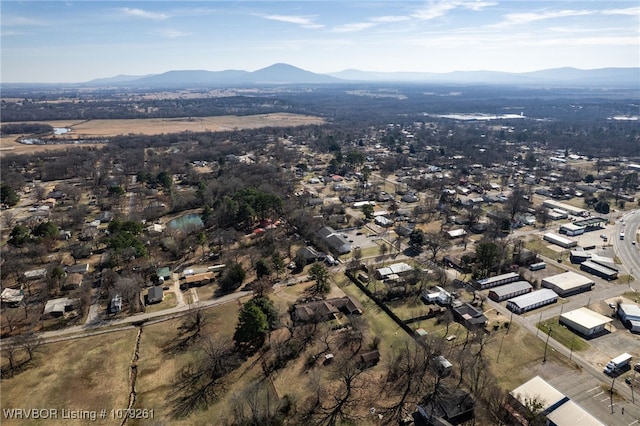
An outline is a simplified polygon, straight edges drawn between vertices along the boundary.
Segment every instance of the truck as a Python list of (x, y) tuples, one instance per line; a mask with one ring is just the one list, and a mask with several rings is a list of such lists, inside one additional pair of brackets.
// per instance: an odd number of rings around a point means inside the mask
[(615, 373), (621, 371), (631, 363), (632, 357), (629, 353), (625, 353), (614, 358), (605, 366), (604, 371), (605, 373), (610, 375)]

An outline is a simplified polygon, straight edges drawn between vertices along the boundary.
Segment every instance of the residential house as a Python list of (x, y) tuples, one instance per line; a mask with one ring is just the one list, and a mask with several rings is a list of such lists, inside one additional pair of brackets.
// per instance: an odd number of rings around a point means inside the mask
[(344, 297), (308, 302), (295, 305), (292, 312), (292, 319), (296, 325), (307, 323), (313, 323), (327, 321), (333, 319), (341, 312), (347, 314), (362, 314), (364, 308), (356, 299), (348, 295)]
[(149, 289), (147, 295), (146, 299), (146, 304), (151, 304), (158, 303), (162, 302), (164, 297), (163, 290), (162, 286), (154, 286)]

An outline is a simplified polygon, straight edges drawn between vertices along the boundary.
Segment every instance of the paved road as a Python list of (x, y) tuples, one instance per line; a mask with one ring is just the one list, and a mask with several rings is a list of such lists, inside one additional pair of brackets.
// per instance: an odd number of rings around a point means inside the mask
[[(621, 220), (617, 221), (615, 228), (616, 233), (612, 243), (613, 243), (616, 254), (622, 263), (628, 273), (636, 278), (640, 276), (640, 244), (632, 244), (636, 239), (636, 235), (640, 226), (640, 213), (634, 210), (623, 216)], [(625, 239), (620, 241), (619, 235), (623, 230), (625, 233)]]

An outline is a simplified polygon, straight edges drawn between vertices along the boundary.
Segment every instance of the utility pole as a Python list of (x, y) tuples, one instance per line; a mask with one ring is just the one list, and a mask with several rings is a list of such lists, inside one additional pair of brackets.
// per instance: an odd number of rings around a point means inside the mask
[(571, 340), (570, 354), (570, 359), (569, 357), (570, 361), (572, 358), (572, 354), (573, 348), (575, 337), (575, 333), (573, 333), (572, 342)]
[(544, 350), (543, 363), (546, 363), (547, 351), (548, 343), (552, 329), (551, 327), (548, 327), (548, 335), (546, 341)]
[[(613, 402), (613, 397), (614, 387), (616, 376), (614, 376), (613, 379), (610, 391), (610, 399), (611, 411), (612, 415), (614, 413)], [(613, 374), (617, 374), (617, 371), (615, 370), (614, 369)]]

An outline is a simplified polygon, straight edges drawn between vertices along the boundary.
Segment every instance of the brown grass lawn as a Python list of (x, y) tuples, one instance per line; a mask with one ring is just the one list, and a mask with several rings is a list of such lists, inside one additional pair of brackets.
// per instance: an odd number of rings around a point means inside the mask
[(566, 368), (576, 368), (576, 364), (559, 355), (553, 349), (548, 348), (546, 363), (542, 363), (544, 352), (544, 342), (514, 322), (508, 334), (504, 328), (497, 332), (491, 332), (491, 342), (486, 347), (486, 356), (489, 361), (491, 370), (496, 376), (501, 387), (506, 390), (512, 390), (533, 376), (544, 372), (549, 374), (555, 371), (564, 372)]
[(172, 308), (177, 305), (176, 297), (173, 291), (169, 291), (165, 292), (163, 301), (159, 303), (148, 305), (145, 309), (145, 313), (150, 313)]
[(283, 113), (263, 114), (247, 116), (223, 116), (184, 118), (147, 119), (82, 120), (72, 121), (67, 120), (42, 122), (55, 127), (65, 127), (73, 129), (66, 134), (58, 136), (58, 140), (68, 139), (70, 144), (46, 145), (26, 145), (15, 142), (20, 135), (3, 137), (0, 146), (0, 154), (13, 153), (29, 153), (60, 150), (81, 146), (101, 147), (102, 144), (71, 145), (74, 139), (111, 137), (120, 135), (137, 134), (152, 135), (187, 132), (205, 132), (228, 131), (238, 129), (249, 129), (265, 127), (284, 127), (314, 124), (324, 124), (324, 119), (317, 117), (297, 114)]
[[(34, 408), (59, 409), (84, 410), (97, 410), (127, 407), (129, 394), (129, 371), (137, 330), (128, 330), (121, 332), (102, 335), (44, 345), (36, 356), (35, 362), (24, 371), (11, 378), (2, 379), (2, 408)], [(60, 420), (54, 421), (47, 421), (46, 424), (63, 425), (81, 425), (90, 424), (85, 420)], [(13, 421), (2, 418), (2, 425), (16, 425), (43, 424), (43, 421)], [(114, 424), (112, 420), (89, 422), (93, 424)], [(3, 365), (7, 362), (3, 359)]]
[[(183, 320), (180, 318), (164, 322), (145, 327), (142, 335), (140, 349), (140, 357), (138, 364), (137, 399), (134, 408), (146, 409), (155, 409), (155, 419), (174, 424), (194, 425), (201, 424), (211, 424), (213, 414), (210, 409), (203, 412), (197, 412), (187, 419), (179, 421), (171, 418), (171, 405), (169, 397), (172, 382), (176, 377), (181, 368), (193, 359), (195, 351), (189, 350), (176, 354), (167, 353), (165, 349), (175, 342), (178, 336), (178, 328)], [(234, 303), (229, 303), (204, 311), (206, 318), (206, 331), (202, 334), (210, 336), (215, 339), (232, 339), (237, 320), (238, 305)], [(142, 421), (138, 423), (132, 421), (128, 424), (148, 424)]]
[(25, 154), (38, 153), (50, 151), (53, 152), (80, 147), (93, 148), (100, 148), (104, 146), (104, 144), (84, 144), (80, 145), (68, 144), (42, 145), (28, 145), (20, 143), (16, 141), (20, 135), (13, 135), (9, 136), (3, 136), (0, 141), (0, 156), (8, 154)]

